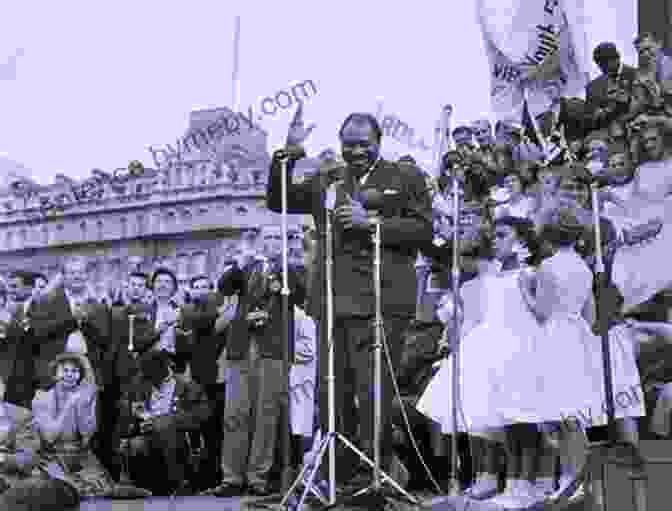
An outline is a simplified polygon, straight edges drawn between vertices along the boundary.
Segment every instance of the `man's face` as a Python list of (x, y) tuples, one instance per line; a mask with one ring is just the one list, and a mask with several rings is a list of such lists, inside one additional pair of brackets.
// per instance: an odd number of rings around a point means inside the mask
[(146, 284), (145, 279), (139, 276), (131, 276), (128, 283), (128, 295), (131, 300), (141, 300), (145, 296), (146, 290)]
[(628, 157), (625, 153), (618, 153), (612, 154), (609, 158), (609, 174), (614, 177), (625, 177), (630, 175), (632, 170), (630, 164)]
[(208, 295), (210, 288), (210, 281), (204, 277), (193, 282), (191, 289), (191, 294), (193, 298), (197, 301), (203, 301)]
[(72, 293), (79, 294), (85, 290), (88, 277), (88, 273), (84, 262), (71, 262), (65, 266), (63, 276), (65, 289)]
[(261, 233), (262, 241), (262, 249), (265, 256), (271, 258), (279, 256), (282, 254), (282, 234), (279, 229), (271, 228), (264, 228)]
[(7, 294), (8, 298), (14, 302), (22, 302), (26, 300), (31, 296), (32, 292), (32, 287), (26, 285), (21, 277), (13, 276), (8, 279), (7, 284)]
[(638, 54), (639, 64), (641, 66), (647, 66), (655, 62), (657, 58), (657, 54), (660, 48), (660, 44), (656, 41), (649, 38), (646, 38), (637, 45), (636, 48)]
[(495, 257), (501, 260), (509, 256), (513, 253), (513, 247), (516, 240), (516, 234), (514, 229), (508, 225), (501, 224), (495, 226), (494, 239), (494, 247)]
[(355, 172), (356, 176), (363, 175), (376, 160), (379, 154), (380, 148), (379, 142), (376, 138), (373, 128), (370, 124), (363, 122), (349, 122), (344, 129), (341, 138), (341, 148), (343, 158)]
[(71, 362), (62, 362), (57, 369), (57, 378), (65, 388), (72, 388), (78, 385), (80, 380), (81, 374), (79, 367)]
[(170, 275), (164, 274), (159, 274), (154, 281), (153, 289), (154, 295), (158, 298), (162, 298), (167, 299), (173, 296), (176, 291), (175, 287), (174, 282)]
[(641, 145), (649, 161), (658, 161), (662, 159), (664, 152), (663, 139), (658, 129), (645, 129), (641, 134)]

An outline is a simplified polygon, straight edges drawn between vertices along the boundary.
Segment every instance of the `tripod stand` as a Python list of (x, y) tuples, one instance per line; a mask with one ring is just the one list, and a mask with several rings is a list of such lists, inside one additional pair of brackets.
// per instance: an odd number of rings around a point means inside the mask
[(349, 501), (371, 494), (382, 499), (381, 491), (383, 482), (387, 483), (413, 503), (418, 503), (417, 499), (408, 493), (387, 474), (380, 469), (381, 462), (380, 445), (382, 412), (381, 403), (383, 333), (381, 295), (381, 228), (379, 219), (373, 221), (375, 228), (374, 241), (374, 287), (376, 304), (374, 358), (374, 461), (370, 459), (342, 434), (336, 431), (334, 355), (333, 274), (333, 231), (331, 214), (335, 201), (335, 185), (332, 185), (327, 193), (326, 208), (326, 222), (325, 231), (326, 237), (325, 264), (327, 316), (328, 372), (327, 378), (328, 386), (328, 432), (322, 440), (313, 466), (305, 465), (281, 502), (281, 506), (285, 506), (289, 497), (310, 469), (305, 487), (296, 509), (301, 511), (309, 491), (316, 492), (313, 488), (314, 481), (326, 451), (329, 450), (329, 492), (327, 502), (327, 508), (332, 508), (337, 505), (336, 494), (336, 468), (335, 449), (337, 440), (357, 455), (359, 459), (373, 469), (373, 484), (345, 498)]

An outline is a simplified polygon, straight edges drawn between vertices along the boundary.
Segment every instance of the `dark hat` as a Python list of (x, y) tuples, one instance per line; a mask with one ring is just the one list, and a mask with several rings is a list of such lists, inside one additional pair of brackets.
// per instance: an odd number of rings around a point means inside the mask
[(617, 48), (614, 43), (608, 42), (603, 42), (598, 45), (594, 50), (593, 55), (594, 62), (598, 62), (615, 58), (620, 58), (620, 54)]

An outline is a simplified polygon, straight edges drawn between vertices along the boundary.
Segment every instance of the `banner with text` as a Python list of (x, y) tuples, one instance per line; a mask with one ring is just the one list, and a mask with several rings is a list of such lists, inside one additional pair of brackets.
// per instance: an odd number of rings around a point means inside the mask
[(499, 120), (521, 121), (525, 99), (527, 99), (531, 115), (536, 116), (555, 107), (562, 96), (582, 96), (588, 80), (589, 59), (588, 55), (583, 0), (477, 0), (478, 15), (490, 67), (492, 109)]

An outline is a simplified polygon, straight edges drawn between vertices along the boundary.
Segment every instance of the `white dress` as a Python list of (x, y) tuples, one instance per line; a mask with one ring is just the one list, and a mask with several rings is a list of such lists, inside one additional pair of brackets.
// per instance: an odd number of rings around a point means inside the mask
[[(520, 376), (511, 368), (519, 365), (517, 359), (520, 353), (529, 353), (531, 340), (537, 338), (540, 327), (524, 302), (518, 286), (518, 275), (522, 270), (501, 271), (496, 267), (462, 286), (461, 293), (465, 304), (463, 334), (460, 350), (460, 400), (458, 404), (458, 430), (473, 433), (486, 433), (493, 429), (499, 429), (512, 422), (502, 413), (509, 401), (508, 395), (509, 387), (517, 388), (524, 383), (514, 381)], [(419, 411), (441, 425), (444, 434), (453, 432), (452, 411), (452, 355), (442, 361), (442, 366), (429, 384), (417, 404)]]
[[(522, 363), (515, 372), (528, 374), (528, 381), (518, 389), (512, 389), (510, 405), (502, 412), (507, 419), (536, 423), (550, 421), (566, 421), (571, 417), (578, 420), (586, 427), (606, 424), (606, 411), (602, 359), (601, 338), (593, 334), (588, 323), (581, 314), (585, 304), (592, 305), (592, 274), (585, 263), (571, 247), (545, 260), (537, 273), (536, 301), (548, 319), (544, 322), (536, 340), (529, 345), (530, 351), (519, 359)], [(624, 392), (632, 395), (640, 385), (640, 377), (635, 360), (633, 336), (627, 327), (617, 326), (610, 331), (610, 349), (616, 415), (618, 417), (645, 415), (643, 401), (625, 400)], [(521, 378), (513, 381), (525, 381)]]

